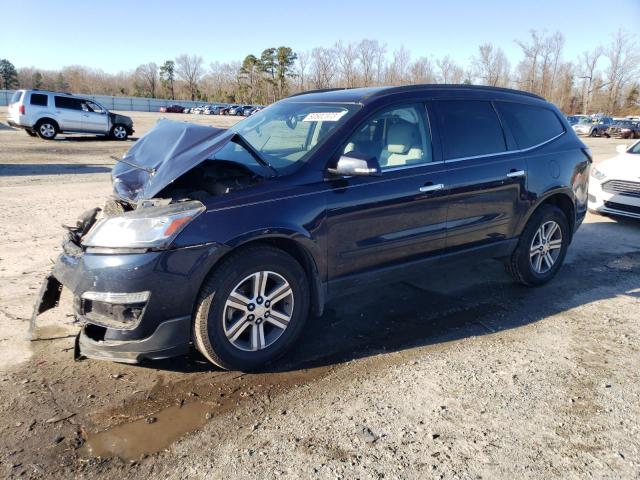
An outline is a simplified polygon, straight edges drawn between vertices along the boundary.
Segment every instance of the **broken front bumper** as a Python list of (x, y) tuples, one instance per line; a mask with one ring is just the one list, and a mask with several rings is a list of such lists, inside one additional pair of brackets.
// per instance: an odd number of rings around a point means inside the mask
[(78, 340), (79, 356), (133, 363), (146, 359), (162, 359), (187, 353), (191, 339), (191, 316), (200, 286), (208, 272), (223, 253), (223, 248), (216, 244), (211, 244), (157, 252), (100, 254), (88, 253), (73, 245), (65, 245), (65, 251), (59, 256), (51, 275), (46, 279), (35, 307), (33, 324), (38, 314), (56, 306), (63, 286), (74, 294), (74, 313), (79, 322), (84, 324)]

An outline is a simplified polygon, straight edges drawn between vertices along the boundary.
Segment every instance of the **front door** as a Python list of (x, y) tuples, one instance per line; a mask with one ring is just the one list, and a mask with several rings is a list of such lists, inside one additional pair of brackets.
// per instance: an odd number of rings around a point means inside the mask
[(106, 110), (94, 102), (88, 101), (83, 101), (82, 106), (83, 110), (82, 115), (82, 127), (84, 131), (102, 133), (106, 133), (108, 130), (108, 114)]
[(444, 248), (447, 201), (447, 173), (438, 154), (434, 156), (425, 105), (420, 103), (395, 106), (376, 114), (359, 127), (344, 148), (344, 152), (354, 152), (377, 157), (381, 165), (383, 175), (376, 177), (356, 177), (329, 179), (327, 202), (328, 275), (331, 280), (426, 256)]

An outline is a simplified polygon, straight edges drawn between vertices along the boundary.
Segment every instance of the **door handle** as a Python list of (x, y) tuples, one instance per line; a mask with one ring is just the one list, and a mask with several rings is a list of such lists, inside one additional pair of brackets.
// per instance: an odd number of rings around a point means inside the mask
[(444, 185), (442, 184), (428, 184), (419, 188), (419, 191), (424, 193), (436, 191), (444, 189)]
[(516, 178), (523, 177), (526, 175), (526, 171), (522, 170), (513, 170), (508, 173), (507, 172), (507, 177), (512, 178)]

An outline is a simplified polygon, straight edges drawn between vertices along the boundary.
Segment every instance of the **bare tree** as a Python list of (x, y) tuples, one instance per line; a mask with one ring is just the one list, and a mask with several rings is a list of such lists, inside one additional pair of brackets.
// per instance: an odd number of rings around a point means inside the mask
[(393, 60), (388, 69), (387, 81), (391, 84), (405, 84), (409, 82), (410, 52), (402, 44), (399, 50), (393, 51)]
[(356, 54), (361, 67), (362, 81), (362, 86), (372, 86), (375, 81), (376, 60), (381, 48), (377, 40), (364, 39), (356, 46)]
[(593, 90), (597, 65), (602, 55), (603, 51), (602, 46), (599, 46), (590, 52), (586, 51), (580, 55), (578, 61), (580, 65), (580, 78), (583, 80), (582, 85), (582, 113), (585, 114), (589, 111)]
[(191, 100), (195, 100), (198, 92), (198, 84), (203, 74), (203, 60), (201, 56), (183, 54), (175, 58), (176, 66), (176, 75), (187, 84), (187, 88), (191, 96)]
[(507, 86), (509, 82), (509, 77), (510, 65), (502, 49), (496, 48), (490, 43), (486, 43), (478, 47), (478, 56), (472, 58), (472, 64), (474, 76), (483, 84), (493, 86)]
[(464, 79), (464, 70), (452, 59), (448, 55), (444, 57), (436, 60), (436, 64), (439, 70), (441, 83), (448, 84), (460, 84)]
[(427, 57), (420, 57), (410, 65), (410, 72), (411, 84), (437, 83), (437, 80), (432, 61)]
[(138, 66), (135, 71), (136, 81), (137, 86), (144, 94), (148, 94), (151, 98), (156, 98), (157, 87), (158, 85), (158, 68), (156, 64), (152, 62)]
[(297, 55), (297, 70), (296, 68), (299, 84), (299, 90), (304, 92), (305, 88), (305, 78), (306, 72), (309, 66), (310, 58), (310, 54), (307, 50), (306, 52), (298, 52)]
[(352, 43), (344, 44), (340, 41), (335, 44), (334, 49), (337, 66), (339, 70), (342, 84), (348, 88), (352, 88), (356, 86), (358, 74), (357, 55), (356, 47)]
[(311, 68), (311, 77), (314, 87), (318, 89), (328, 88), (332, 86), (335, 73), (335, 62), (333, 50), (320, 47), (312, 50), (311, 57), (312, 61)]
[(619, 30), (615, 35), (612, 42), (605, 52), (605, 55), (609, 61), (609, 66), (606, 72), (608, 92), (608, 100), (607, 105), (609, 113), (615, 111), (619, 103), (622, 90), (638, 70), (640, 62), (640, 56), (637, 52), (638, 48), (633, 36), (621, 30)]

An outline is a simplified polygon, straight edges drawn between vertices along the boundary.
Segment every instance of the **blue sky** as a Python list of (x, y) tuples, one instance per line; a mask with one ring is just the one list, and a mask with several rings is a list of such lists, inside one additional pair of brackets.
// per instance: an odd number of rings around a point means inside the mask
[(618, 27), (640, 35), (640, 0), (540, 0), (529, 2), (498, 0), (411, 1), (407, 0), (323, 0), (317, 3), (300, 0), (237, 0), (221, 2), (188, 0), (172, 1), (131, 0), (118, 2), (62, 0), (0, 0), (2, 23), (0, 27), (0, 58), (7, 58), (18, 67), (33, 66), (45, 69), (55, 69), (68, 65), (79, 64), (113, 72), (132, 69), (151, 60), (158, 63), (184, 53), (201, 55), (206, 62), (240, 60), (248, 53), (258, 54), (269, 46), (288, 45), (298, 52), (318, 46), (332, 46), (338, 39), (346, 42), (369, 38), (386, 43), (390, 52), (403, 45), (410, 50), (413, 58), (425, 55), (443, 56), (447, 54), (465, 65), (481, 43), (489, 41), (502, 48), (514, 64), (519, 57), (519, 49), (513, 40), (526, 38), (530, 29), (561, 31), (566, 37), (564, 58), (572, 59), (582, 51), (609, 41)]

